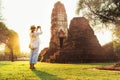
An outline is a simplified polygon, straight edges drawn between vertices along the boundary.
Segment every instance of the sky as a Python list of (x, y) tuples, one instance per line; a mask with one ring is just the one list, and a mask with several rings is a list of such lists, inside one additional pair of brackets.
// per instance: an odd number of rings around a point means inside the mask
[[(25, 52), (29, 52), (29, 48), (28, 47), (30, 39), (29, 38), (30, 26), (33, 25), (40, 25), (42, 27), (43, 33), (40, 37), (40, 50), (42, 50), (44, 48), (49, 46), (50, 36), (51, 19), (51, 15), (54, 4), (58, 1), (59, 1), (64, 4), (64, 6), (66, 10), (68, 22), (68, 26), (69, 26), (70, 20), (74, 17), (78, 16), (82, 16), (81, 14), (77, 15), (76, 16), (76, 12), (78, 0), (2, 0), (2, 5), (4, 8), (2, 10), (2, 14), (5, 20), (4, 20), (8, 28), (13, 30), (17, 32), (19, 36), (20, 41), (20, 45), (21, 51)], [(104, 38), (100, 38), (103, 37), (103, 34), (98, 34), (98, 36), (97, 36), (101, 44), (103, 43), (107, 43), (104, 41), (108, 41), (105, 34)], [(109, 39), (111, 36), (108, 31), (108, 33), (104, 33), (108, 35), (109, 33)]]

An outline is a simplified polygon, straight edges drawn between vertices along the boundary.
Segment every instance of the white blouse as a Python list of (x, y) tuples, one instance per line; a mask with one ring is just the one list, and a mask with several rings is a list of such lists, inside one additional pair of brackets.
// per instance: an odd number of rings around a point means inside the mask
[(30, 46), (33, 48), (39, 48), (39, 35), (41, 35), (43, 33), (41, 29), (40, 31), (35, 31), (37, 32), (30, 33)]

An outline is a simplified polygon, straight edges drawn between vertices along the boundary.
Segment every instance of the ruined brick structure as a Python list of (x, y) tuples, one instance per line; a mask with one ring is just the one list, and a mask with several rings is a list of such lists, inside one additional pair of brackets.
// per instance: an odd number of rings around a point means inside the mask
[[(68, 31), (68, 27), (67, 29), (68, 25), (67, 20), (67, 16), (65, 8), (63, 4), (59, 1), (55, 3), (52, 11), (51, 18), (51, 39), (50, 40), (49, 47), (46, 51), (46, 49), (42, 50), (41, 55), (39, 57), (40, 62), (41, 61), (50, 62), (52, 54), (53, 56), (54, 54), (57, 50), (62, 48), (64, 44), (63, 44), (67, 37)], [(44, 52), (46, 53), (43, 53)]]
[(108, 52), (106, 55), (106, 52), (99, 43), (99, 42), (95, 34), (94, 33), (93, 29), (90, 27), (89, 22), (86, 18), (82, 17), (74, 17), (71, 21), (69, 27), (69, 29), (67, 29), (67, 17), (66, 12), (64, 6), (61, 2), (57, 2), (54, 6), (53, 11), (52, 9), (51, 22), (51, 37), (50, 44), (49, 48), (42, 50), (39, 56), (39, 60), (42, 62), (47, 62), (64, 63), (73, 63), (90, 62), (98, 62), (113, 61), (116, 57), (114, 53), (109, 54)]
[(72, 63), (89, 62), (102, 62), (111, 61), (115, 61), (116, 57), (114, 53), (110, 54), (108, 53), (107, 55), (105, 51), (99, 43), (99, 42), (95, 34), (94, 33), (93, 29), (90, 27), (89, 22), (86, 18), (82, 17), (75, 17), (71, 20), (70, 25), (68, 30), (68, 32), (69, 30), (67, 39), (64, 43), (64, 46), (62, 50), (58, 51), (60, 52), (55, 54), (58, 54), (54, 60), (56, 60), (53, 62), (64, 63)]
[(52, 9), (51, 20), (51, 33), (50, 48), (53, 49), (58, 49), (62, 47), (63, 45), (63, 43), (65, 39), (67, 36), (67, 26), (68, 28), (67, 20), (67, 16), (65, 8), (63, 4), (59, 1), (54, 5), (53, 11)]

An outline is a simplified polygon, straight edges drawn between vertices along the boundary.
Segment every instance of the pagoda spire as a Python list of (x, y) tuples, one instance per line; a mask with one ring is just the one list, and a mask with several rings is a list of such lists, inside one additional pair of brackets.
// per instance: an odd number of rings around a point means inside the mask
[(54, 6), (53, 11), (52, 9), (51, 20), (51, 37), (50, 44), (50, 48), (55, 49), (63, 48), (62, 47), (63, 43), (65, 39), (67, 36), (68, 25), (67, 18), (66, 10), (65, 9), (64, 4), (59, 1), (55, 3)]

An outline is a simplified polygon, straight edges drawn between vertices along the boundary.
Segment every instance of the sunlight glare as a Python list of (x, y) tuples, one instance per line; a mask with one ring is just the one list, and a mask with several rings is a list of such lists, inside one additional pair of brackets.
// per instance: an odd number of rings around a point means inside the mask
[(0, 51), (4, 50), (5, 46), (5, 44), (0, 44)]
[(112, 41), (112, 32), (108, 30), (103, 30), (105, 31), (102, 31), (98, 33), (96, 33), (96, 35), (98, 39), (100, 44), (103, 45), (104, 45)]

